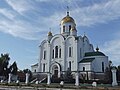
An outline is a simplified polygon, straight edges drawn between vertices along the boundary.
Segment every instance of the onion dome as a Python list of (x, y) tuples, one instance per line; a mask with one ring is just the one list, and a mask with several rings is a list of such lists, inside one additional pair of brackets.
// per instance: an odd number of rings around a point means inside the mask
[(67, 16), (64, 17), (61, 21), (61, 25), (68, 22), (71, 22), (75, 24), (75, 22), (73, 18), (69, 16), (69, 12), (67, 12)]
[(99, 49), (98, 46), (97, 46), (96, 50), (98, 53)]
[(52, 36), (52, 32), (50, 30), (48, 33), (48, 36)]
[(73, 27), (72, 26), (71, 31), (77, 31), (75, 27)]

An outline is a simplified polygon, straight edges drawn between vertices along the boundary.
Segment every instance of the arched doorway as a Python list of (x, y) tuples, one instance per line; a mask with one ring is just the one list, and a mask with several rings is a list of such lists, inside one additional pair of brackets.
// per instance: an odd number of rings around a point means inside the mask
[(58, 66), (56, 65), (54, 65), (53, 68), (52, 67), (54, 77), (58, 77)]
[(57, 78), (61, 77), (60, 76), (61, 68), (60, 69), (60, 64), (56, 63), (53, 63), (51, 66), (51, 70), (50, 71), (52, 75), (53, 76)]

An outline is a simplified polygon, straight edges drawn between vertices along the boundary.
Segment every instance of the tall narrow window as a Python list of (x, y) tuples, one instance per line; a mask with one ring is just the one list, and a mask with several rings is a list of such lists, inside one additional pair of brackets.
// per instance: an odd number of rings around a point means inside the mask
[(65, 26), (63, 26), (63, 32), (65, 32)]
[(52, 54), (52, 58), (54, 58), (54, 50), (53, 48)]
[(59, 50), (59, 58), (61, 58), (61, 47)]
[(69, 25), (69, 33), (71, 29), (71, 25)]
[(83, 67), (83, 71), (85, 71), (85, 67)]
[(45, 72), (45, 64), (43, 64), (43, 72)]
[(69, 48), (69, 57), (73, 56), (72, 55), (72, 50), (70, 46)]
[(44, 51), (44, 57), (42, 58), (46, 59), (46, 51)]
[(69, 69), (71, 72), (71, 61), (69, 61)]
[(58, 58), (58, 46), (56, 46), (55, 49), (55, 58)]
[(104, 73), (104, 62), (102, 62), (102, 70)]

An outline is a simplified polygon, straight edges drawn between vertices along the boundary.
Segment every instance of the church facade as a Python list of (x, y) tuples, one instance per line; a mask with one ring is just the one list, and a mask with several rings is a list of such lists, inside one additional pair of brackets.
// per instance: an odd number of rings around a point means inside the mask
[(103, 74), (104, 74), (106, 68), (109, 67), (109, 63), (108, 58), (104, 53), (100, 52), (98, 46), (95, 51), (93, 46), (89, 41), (89, 40), (86, 35), (82, 36), (77, 35), (77, 32), (75, 20), (69, 15), (69, 12), (67, 12), (67, 15), (61, 20), (60, 25), (60, 33), (55, 35), (52, 34), (52, 32), (49, 32), (46, 39), (42, 41), (39, 47), (40, 52), (39, 57), (39, 61), (37, 65), (37, 67), (33, 65), (31, 70), (35, 70), (31, 72), (38, 72), (44, 74), (50, 73), (52, 77), (53, 75), (59, 78), (61, 75), (62, 74), (68, 70), (70, 70), (74, 76), (76, 72), (80, 72), (80, 74), (86, 74), (87, 71), (87, 73), (89, 78), (92, 79), (92, 72), (97, 72)]

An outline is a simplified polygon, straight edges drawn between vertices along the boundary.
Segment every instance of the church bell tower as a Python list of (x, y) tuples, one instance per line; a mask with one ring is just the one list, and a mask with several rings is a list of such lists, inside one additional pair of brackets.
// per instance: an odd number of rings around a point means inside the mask
[(66, 37), (70, 35), (71, 30), (73, 27), (76, 28), (76, 25), (74, 20), (69, 14), (69, 8), (67, 11), (67, 15), (61, 20), (60, 24), (61, 30), (61, 34)]

